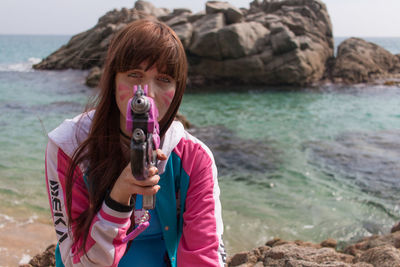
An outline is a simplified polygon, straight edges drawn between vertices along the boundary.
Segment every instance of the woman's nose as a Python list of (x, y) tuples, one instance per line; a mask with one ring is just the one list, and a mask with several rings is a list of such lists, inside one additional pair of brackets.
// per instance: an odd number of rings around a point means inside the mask
[(156, 85), (150, 80), (149, 80), (144, 84), (147, 84), (148, 88), (147, 91), (148, 89), (147, 96), (148, 96), (152, 98), (156, 97), (155, 96), (155, 94), (156, 88), (154, 86)]

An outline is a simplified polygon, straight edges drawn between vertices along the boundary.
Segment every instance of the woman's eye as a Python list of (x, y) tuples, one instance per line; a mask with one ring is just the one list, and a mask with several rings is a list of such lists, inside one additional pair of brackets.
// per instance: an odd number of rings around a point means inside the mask
[(163, 82), (170, 83), (171, 81), (171, 79), (167, 77), (160, 77), (157, 79)]
[(134, 73), (130, 73), (129, 72), (128, 77), (135, 78), (141, 78), (142, 77), (140, 73), (132, 72)]

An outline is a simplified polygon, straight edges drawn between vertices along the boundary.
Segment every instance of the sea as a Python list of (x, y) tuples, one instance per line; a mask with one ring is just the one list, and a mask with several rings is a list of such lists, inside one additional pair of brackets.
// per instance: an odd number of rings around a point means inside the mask
[[(190, 131), (204, 141), (213, 151), (218, 165), (224, 228), (224, 240), (228, 254), (255, 248), (274, 238), (320, 242), (328, 238), (335, 238), (342, 247), (365, 236), (388, 233), (400, 216), (400, 87), (372, 84), (348, 86), (326, 85), (316, 88), (269, 87), (223, 88), (188, 90), (184, 97), (180, 111), (195, 126)], [(45, 184), (44, 155), (47, 142), (47, 134), (65, 120), (82, 112), (88, 100), (96, 94), (97, 90), (84, 86), (86, 71), (74, 70), (52, 71), (35, 71), (32, 66), (70, 40), (71, 36), (20, 35), (0, 35), (0, 266), (27, 262), (37, 251), (56, 241), (51, 225), (51, 217)], [(400, 53), (400, 38), (383, 38), (364, 37), (395, 54)], [(335, 37), (335, 48), (346, 37)]]

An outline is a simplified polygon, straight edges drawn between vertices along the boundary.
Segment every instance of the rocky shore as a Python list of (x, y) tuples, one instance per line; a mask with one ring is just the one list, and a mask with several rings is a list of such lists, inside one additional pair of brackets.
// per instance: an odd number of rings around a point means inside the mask
[[(227, 266), (252, 267), (272, 266), (275, 267), (342, 267), (400, 267), (400, 223), (393, 227), (390, 234), (378, 236), (378, 235), (367, 237), (354, 244), (348, 246), (342, 250), (336, 250), (337, 242), (332, 239), (328, 239), (318, 244), (301, 241), (285, 241), (277, 238), (267, 242), (265, 245), (254, 249), (250, 251), (241, 252), (229, 257), (227, 261)], [(55, 258), (54, 253), (56, 245), (51, 245), (42, 253), (35, 256), (28, 264), (20, 265), (20, 267), (48, 267), (55, 266)]]
[(69, 68), (90, 70), (86, 84), (92, 87), (97, 87), (109, 42), (114, 33), (130, 22), (142, 18), (157, 19), (164, 22), (176, 31), (186, 50), (189, 63), (189, 87), (199, 87), (211, 85), (293, 85), (297, 86), (316, 85), (323, 83), (363, 83), (381, 80), (397, 83), (400, 77), (400, 55), (394, 55), (381, 47), (357, 38), (346, 39), (339, 47), (335, 58), (331, 21), (325, 4), (319, 0), (285, 0), (281, 1), (265, 0), (254, 0), (248, 9), (235, 7), (227, 2), (211, 1), (206, 3), (205, 10), (194, 14), (188, 9), (175, 9), (171, 11), (165, 8), (158, 8), (146, 1), (136, 1), (132, 9), (113, 10), (102, 16), (93, 28), (72, 37), (70, 41), (34, 67), (36, 69), (60, 70)]
[(288, 267), (288, 266), (321, 267), (396, 267), (400, 266), (400, 224), (396, 224), (389, 235), (367, 237), (354, 244), (351, 245), (340, 251), (336, 250), (337, 243), (334, 239), (329, 239), (317, 244), (300, 241), (286, 241), (279, 239), (275, 239), (268, 242), (263, 246), (250, 251), (234, 254), (228, 261), (228, 266), (252, 267), (270, 266), (279, 267), (277, 266)]

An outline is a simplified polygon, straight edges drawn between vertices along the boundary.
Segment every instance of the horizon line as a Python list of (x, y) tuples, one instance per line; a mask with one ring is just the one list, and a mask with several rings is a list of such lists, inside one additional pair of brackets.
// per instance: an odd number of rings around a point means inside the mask
[[(73, 34), (61, 33), (1, 33), (0, 31), (0, 35), (3, 36), (50, 36), (69, 36), (71, 37), (81, 33), (83, 32)], [(352, 37), (359, 38), (400, 38), (400, 34), (399, 36), (390, 36), (384, 35), (386, 36), (374, 35), (363, 35), (365, 36), (357, 35), (335, 35), (332, 37), (337, 38), (354, 38)]]

